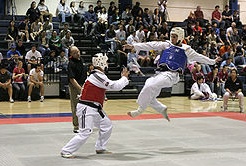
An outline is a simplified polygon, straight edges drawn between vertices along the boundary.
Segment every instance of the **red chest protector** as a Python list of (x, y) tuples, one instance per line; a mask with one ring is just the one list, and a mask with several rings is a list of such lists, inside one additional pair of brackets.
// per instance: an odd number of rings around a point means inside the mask
[(105, 98), (105, 94), (106, 90), (98, 87), (91, 83), (92, 82), (86, 81), (84, 85), (84, 87), (82, 91), (82, 97), (81, 95), (80, 100), (85, 100), (94, 102), (98, 102), (99, 103), (103, 106), (103, 103)]

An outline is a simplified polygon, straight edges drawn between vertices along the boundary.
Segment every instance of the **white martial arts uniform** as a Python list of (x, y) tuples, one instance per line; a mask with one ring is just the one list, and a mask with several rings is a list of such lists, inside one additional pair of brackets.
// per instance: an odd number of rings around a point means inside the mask
[(204, 92), (205, 93), (209, 94), (209, 97), (212, 97), (212, 93), (210, 87), (205, 83), (201, 83), (199, 86), (197, 82), (195, 82), (194, 84), (193, 82), (193, 86), (192, 84), (190, 95), (191, 93), (190, 99), (195, 100), (200, 99), (205, 97), (205, 96)]
[[(149, 106), (155, 109), (157, 112), (162, 113), (167, 107), (156, 99), (157, 97), (160, 93), (162, 88), (168, 87), (172, 87), (175, 84), (179, 82), (179, 73), (176, 71), (161, 71), (159, 72), (158, 72), (153, 76), (147, 79), (143, 88), (140, 93), (138, 97), (137, 102), (140, 108), (134, 111), (130, 111), (132, 116), (136, 116), (140, 114), (145, 111), (145, 109)], [(159, 41), (152, 41), (154, 42), (141, 43), (137, 43), (133, 44), (134, 47), (137, 53), (141, 50), (148, 51), (153, 50), (157, 50), (160, 52), (164, 50), (168, 49), (172, 46), (176, 47), (176, 48), (184, 50), (185, 54), (187, 58), (187, 62), (191, 62), (194, 61), (211, 65), (215, 64), (216, 61), (196, 52), (196, 51), (192, 49), (189, 45), (183, 44), (182, 43), (182, 47), (177, 46), (173, 45), (170, 41), (163, 42)], [(175, 52), (171, 55), (173, 56), (177, 56), (176, 52)], [(169, 57), (169, 60), (171, 60), (171, 57)]]
[[(96, 142), (95, 149), (98, 150), (105, 150), (112, 130), (112, 123), (103, 110), (101, 110), (104, 116), (104, 119), (99, 113), (97, 108), (94, 108), (85, 104), (79, 103), (77, 105), (77, 110), (76, 114), (78, 118), (79, 126), (79, 133), (74, 136), (62, 149), (62, 153), (69, 153), (71, 154), (78, 150), (86, 141), (90, 135), (93, 131), (93, 126), (99, 128), (99, 136)], [(80, 101), (92, 103), (98, 106), (103, 106), (103, 102), (105, 97), (105, 90), (113, 90), (117, 91), (123, 89), (129, 82), (127, 78), (123, 76), (118, 80), (114, 81), (110, 80), (104, 73), (98, 70), (94, 70), (96, 71), (90, 75), (86, 81), (82, 90)]]

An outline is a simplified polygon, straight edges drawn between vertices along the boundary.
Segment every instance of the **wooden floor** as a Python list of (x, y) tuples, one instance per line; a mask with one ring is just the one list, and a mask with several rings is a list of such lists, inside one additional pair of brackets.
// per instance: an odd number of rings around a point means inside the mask
[[(4, 102), (0, 102), (0, 113), (8, 115), (17, 114), (38, 114), (61, 113), (70, 113), (70, 100), (66, 99), (45, 99), (45, 101), (43, 102), (36, 101), (28, 102), (23, 101), (21, 102), (16, 101), (15, 103)], [(224, 101), (206, 101), (190, 100), (186, 97), (172, 96), (174, 97), (162, 98), (157, 99), (168, 106), (168, 112), (171, 113), (204, 112), (219, 112)], [(129, 111), (136, 109), (137, 107), (136, 99), (117, 99), (119, 100), (113, 99), (115, 100), (109, 100), (104, 103), (104, 109), (108, 115), (125, 115)], [(229, 111), (235, 111), (235, 112), (239, 111), (238, 102), (237, 100), (235, 101), (229, 101)], [(152, 108), (148, 108), (145, 113), (149, 114), (156, 113)]]

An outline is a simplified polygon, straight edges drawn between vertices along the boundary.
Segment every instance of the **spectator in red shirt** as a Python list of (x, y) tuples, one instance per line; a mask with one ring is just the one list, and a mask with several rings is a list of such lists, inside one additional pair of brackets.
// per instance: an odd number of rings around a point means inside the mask
[(217, 23), (217, 24), (220, 28), (224, 29), (225, 23), (222, 19), (222, 16), (219, 10), (219, 8), (220, 8), (218, 4), (217, 6), (216, 4), (215, 9), (212, 13), (212, 19), (211, 20), (213, 25), (213, 23)]
[(203, 30), (199, 24), (199, 23), (197, 20), (193, 29), (193, 34), (196, 35), (194, 34), (199, 34), (201, 37)]
[(23, 67), (23, 63), (22, 61), (18, 61), (17, 65), (18, 66), (14, 68), (13, 73), (13, 77), (12, 75), (13, 82), (12, 84), (15, 90), (15, 99), (18, 99), (23, 100), (24, 98), (25, 90), (25, 88), (26, 90), (25, 85), (23, 81), (26, 77), (25, 71)]

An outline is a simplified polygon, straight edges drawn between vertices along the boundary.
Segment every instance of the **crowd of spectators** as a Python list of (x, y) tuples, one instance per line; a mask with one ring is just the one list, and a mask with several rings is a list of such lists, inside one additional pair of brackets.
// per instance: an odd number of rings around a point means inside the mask
[[(136, 53), (135, 50), (129, 50), (125, 49), (124, 45), (140, 42), (159, 41), (169, 40), (169, 33), (172, 27), (176, 26), (174, 23), (171, 28), (168, 22), (167, 4), (165, 0), (158, 0), (156, 7), (153, 11), (148, 8), (142, 8), (140, 2), (136, 2), (136, 4), (127, 6), (121, 13), (114, 1), (110, 2), (108, 9), (104, 7), (102, 1), (98, 0), (96, 6), (89, 4), (87, 9), (81, 0), (78, 5), (73, 1), (68, 5), (65, 0), (60, 0), (57, 5), (56, 16), (60, 18), (60, 23), (64, 28), (59, 32), (53, 29), (53, 25), (52, 21), (53, 15), (49, 12), (49, 8), (45, 4), (45, 0), (40, 0), (38, 4), (34, 1), (30, 4), (30, 8), (27, 10), (25, 19), (16, 25), (14, 21), (10, 21), (7, 33), (6, 40), (13, 42), (7, 56), (8, 60), (12, 65), (8, 66), (8, 70), (13, 73), (14, 68), (18, 66), (18, 60), (23, 61), (23, 65), (26, 75), (38, 64), (43, 72), (45, 68), (52, 68), (55, 72), (66, 71), (68, 60), (68, 48), (74, 45), (75, 41), (69, 28), (75, 25), (79, 26), (83, 29), (84, 37), (92, 37), (100, 48), (105, 47), (113, 53), (117, 58), (117, 66), (125, 66), (134, 67), (133, 71), (143, 76), (141, 71), (141, 67), (148, 66), (156, 67), (155, 58), (160, 54), (159, 50), (151, 50), (149, 53), (143, 50)], [(227, 4), (221, 13), (220, 6), (216, 5), (214, 10), (211, 14), (211, 20), (207, 20), (204, 16), (201, 6), (197, 6), (196, 11), (191, 11), (185, 22), (184, 26), (186, 37), (183, 42), (190, 45), (193, 49), (206, 56), (213, 58), (220, 56), (223, 60), (217, 68), (219, 70), (215, 72), (213, 67), (195, 63), (190, 61), (188, 65), (190, 70), (185, 71), (191, 73), (195, 78), (196, 70), (200, 66), (199, 73), (203, 73), (213, 92), (219, 88), (214, 88), (215, 74), (220, 76), (220, 72), (226, 73), (229, 67), (235, 67), (237, 68), (244, 67), (245, 63), (246, 35), (246, 25), (241, 24), (238, 12), (230, 10)], [(33, 41), (39, 44), (32, 46), (31, 50), (26, 53), (22, 41), (27, 42)], [(223, 84), (226, 78), (222, 77), (218, 77), (217, 82)], [(245, 72), (244, 68), (241, 72)]]

